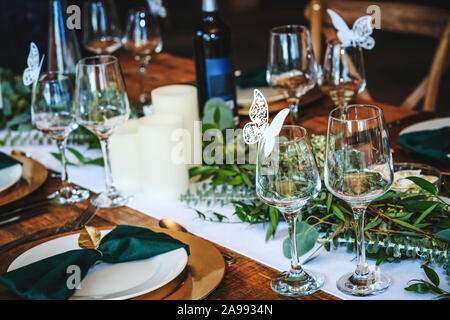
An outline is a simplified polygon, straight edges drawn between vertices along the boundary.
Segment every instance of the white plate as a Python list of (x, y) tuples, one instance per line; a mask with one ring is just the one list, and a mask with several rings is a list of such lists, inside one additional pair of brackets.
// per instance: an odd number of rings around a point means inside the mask
[(450, 117), (446, 118), (443, 118), (430, 120), (422, 122), (417, 123), (408, 127), (404, 129), (400, 132), (400, 135), (404, 134), (409, 133), (427, 130), (435, 130), (440, 129), (444, 127), (450, 126)]
[(22, 175), (22, 165), (20, 164), (16, 164), (14, 165), (0, 170), (0, 192), (1, 192), (9, 188), (19, 181)]
[[(80, 289), (76, 290), (71, 299), (93, 299), (110, 300), (129, 299), (155, 290), (163, 286), (171, 281), (179, 275), (184, 269), (187, 263), (188, 257), (185, 249), (181, 248), (151, 258), (127, 262), (123, 263), (111, 264), (100, 262), (92, 267), (81, 283)], [(78, 234), (74, 234), (48, 241), (38, 245), (30, 249), (19, 256), (9, 265), (8, 272), (42, 259), (74, 249), (79, 249), (78, 244)], [(110, 230), (102, 230), (102, 237), (107, 234)]]
[[(253, 101), (254, 89), (243, 89), (237, 88), (237, 101), (238, 105), (248, 106), (251, 105), (252, 101)], [(261, 87), (263, 88), (258, 88), (262, 93), (266, 99), (268, 103), (269, 103), (281, 100), (285, 98), (283, 94), (282, 94), (276, 89), (269, 87)]]

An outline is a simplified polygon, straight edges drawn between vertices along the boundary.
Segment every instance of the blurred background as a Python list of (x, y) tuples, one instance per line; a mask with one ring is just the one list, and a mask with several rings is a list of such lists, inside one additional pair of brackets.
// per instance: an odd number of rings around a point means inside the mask
[[(377, 43), (373, 50), (364, 52), (367, 84), (372, 97), (376, 100), (395, 105), (399, 105), (414, 89), (429, 71), (431, 62), (440, 39), (380, 30), (375, 30), (373, 36)], [(287, 24), (309, 24), (304, 16), (305, 0), (219, 0), (219, 11), (222, 18), (232, 31), (233, 56), (235, 69), (243, 70), (265, 67), (268, 55), (269, 29), (275, 26)], [(42, 52), (46, 52), (48, 35), (49, 5), (48, 0), (0, 0), (0, 28), (3, 39), (0, 54), (0, 65), (21, 73), (24, 69), (30, 41), (34, 41)], [(162, 0), (167, 10), (167, 17), (161, 20), (164, 46), (163, 51), (183, 57), (193, 58), (193, 31), (201, 18), (201, 0)], [(448, 70), (442, 75), (437, 106), (438, 115), (450, 116), (450, 77)], [(124, 29), (126, 14), (130, 8), (145, 4), (145, 1), (133, 0), (115, 0)], [(402, 0), (398, 3), (413, 3), (448, 10), (450, 6), (450, 0), (424, 0), (420, 1)], [(82, 8), (83, 0), (69, 0), (68, 4), (77, 4)], [(91, 55), (84, 50), (83, 55)], [(371, 1), (375, 4), (380, 1)]]

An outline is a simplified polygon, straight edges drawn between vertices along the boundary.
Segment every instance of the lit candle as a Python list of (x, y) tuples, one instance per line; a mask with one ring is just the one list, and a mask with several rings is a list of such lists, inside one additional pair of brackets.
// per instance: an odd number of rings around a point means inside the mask
[(113, 179), (117, 188), (124, 193), (128, 195), (132, 195), (138, 193), (140, 189), (139, 160), (138, 139), (138, 120), (134, 119), (125, 122), (122, 126), (118, 128), (110, 138), (110, 156)]
[(201, 142), (201, 124), (199, 120), (197, 90), (193, 85), (168, 85), (152, 90), (152, 104), (155, 115), (164, 114), (173, 114), (181, 116), (183, 120), (183, 127), (188, 131), (189, 136), (185, 136), (187, 163), (192, 165), (195, 164), (197, 165), (202, 163), (201, 156), (202, 149)]
[(145, 196), (151, 201), (176, 201), (183, 194), (187, 191), (189, 185), (188, 170), (187, 165), (182, 160), (181, 149), (183, 149), (184, 142), (179, 137), (183, 130), (183, 120), (180, 115), (168, 114), (156, 114), (139, 119), (138, 132), (138, 140), (140, 168), (141, 189)]

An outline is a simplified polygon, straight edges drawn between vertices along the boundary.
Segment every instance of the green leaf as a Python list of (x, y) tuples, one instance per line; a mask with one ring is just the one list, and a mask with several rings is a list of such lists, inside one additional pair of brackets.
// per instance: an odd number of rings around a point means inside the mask
[(101, 158), (92, 159), (85, 161), (85, 163), (83, 164), (90, 165), (88, 164), (93, 165), (104, 166), (104, 161), (103, 157), (99, 157)]
[(327, 213), (331, 212), (330, 211), (331, 206), (333, 198), (333, 195), (330, 193), (328, 193), (327, 199), (326, 201)]
[(437, 196), (438, 191), (435, 185), (424, 179), (419, 177), (409, 177), (405, 178), (410, 180), (420, 187), (426, 191), (427, 191), (436, 196)]
[[(311, 228), (309, 224), (305, 222), (297, 222), (296, 229), (297, 251), (299, 257), (305, 254), (313, 248), (319, 236), (318, 232), (315, 228)], [(283, 245), (283, 253), (287, 258), (291, 258), (291, 245), (289, 237), (284, 240)]]
[(438, 204), (437, 203), (431, 206), (427, 209), (418, 217), (414, 223), (416, 226), (431, 212), (435, 209)]
[(450, 218), (447, 218), (440, 221), (440, 222), (436, 224), (436, 226), (442, 229), (450, 229)]
[(440, 282), (439, 276), (437, 274), (434, 270), (430, 268), (426, 265), (425, 264), (420, 267), (423, 269), (424, 269), (424, 271), (429, 280), (437, 287), (439, 286)]
[(343, 213), (342, 212), (338, 207), (339, 206), (333, 205), (331, 207), (334, 214), (340, 219), (345, 222), (345, 218)]
[(446, 242), (450, 243), (450, 229), (445, 229), (447, 230), (443, 230), (435, 234), (435, 237), (440, 240), (446, 241)]
[(424, 233), (424, 231), (419, 228), (404, 221), (397, 219), (392, 219), (392, 221), (406, 228), (422, 233)]
[(429, 284), (428, 283), (418, 282), (420, 283), (415, 283), (405, 288), (405, 290), (422, 294), (432, 292), (432, 290)]
[(204, 115), (202, 120), (204, 124), (211, 124), (216, 126), (220, 130), (224, 130), (228, 128), (234, 128), (234, 120), (233, 113), (231, 109), (222, 99), (216, 98), (212, 98), (206, 102), (205, 106), (203, 111)]
[(67, 147), (67, 151), (68, 150), (77, 158), (80, 163), (85, 164), (86, 161), (84, 157), (80, 152), (73, 148), (69, 147)]

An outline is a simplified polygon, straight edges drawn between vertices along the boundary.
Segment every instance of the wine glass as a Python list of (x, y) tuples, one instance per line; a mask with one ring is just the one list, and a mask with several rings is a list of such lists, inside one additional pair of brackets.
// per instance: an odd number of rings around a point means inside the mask
[(353, 97), (364, 90), (366, 85), (363, 56), (362, 50), (359, 46), (355, 47), (342, 45), (338, 40), (328, 40), (322, 68), (319, 73), (318, 80), (319, 87), (324, 93), (328, 94), (338, 107), (346, 106)]
[(60, 159), (62, 168), (61, 173), (61, 180), (62, 188), (49, 196), (58, 204), (75, 203), (83, 201), (89, 198), (89, 192), (83, 189), (71, 186), (67, 170), (67, 163), (65, 153), (67, 138), (71, 132), (78, 127), (75, 118), (75, 112), (73, 103), (74, 89), (74, 83), (72, 78), (62, 73), (54, 72), (49, 72), (42, 75), (33, 88), (32, 92), (31, 117), (33, 125), (39, 130), (49, 135), (56, 143), (60, 152)]
[(78, 62), (76, 70), (76, 88), (75, 92), (76, 110), (76, 118), (78, 123), (92, 132), (99, 138), (103, 154), (106, 178), (106, 191), (102, 192), (90, 202), (101, 208), (111, 208), (125, 205), (129, 199), (118, 191), (115, 187), (112, 176), (109, 152), (109, 139), (113, 132), (125, 122), (129, 118), (130, 112), (129, 103), (121, 69), (117, 57), (104, 55), (85, 58)]
[(357, 246), (357, 266), (355, 271), (344, 275), (337, 282), (338, 289), (347, 294), (362, 296), (383, 293), (390, 285), (390, 279), (384, 275), (376, 273), (370, 270), (366, 262), (364, 238), (364, 217), (365, 211), (370, 202), (387, 192), (393, 183), (393, 165), (388, 133), (382, 110), (378, 107), (367, 105), (350, 105), (345, 107), (339, 107), (331, 111), (329, 116), (324, 173), (324, 179), (326, 187), (334, 196), (343, 200), (349, 204), (352, 209), (354, 217), (354, 227)]
[(321, 189), (321, 180), (306, 129), (300, 126), (284, 125), (276, 139), (274, 150), (266, 157), (264, 151), (264, 146), (260, 144), (257, 155), (256, 180), (256, 191), (260, 199), (265, 203), (278, 209), (289, 225), (289, 234), (291, 246), (291, 267), (290, 271), (282, 273), (271, 281), (271, 288), (279, 294), (289, 296), (301, 296), (311, 294), (323, 287), (324, 279), (322, 275), (303, 270), (300, 264), (297, 250), (296, 231), (297, 218), (303, 206), (318, 195)]
[(95, 54), (110, 54), (119, 49), (122, 45), (121, 38), (122, 34), (119, 20), (114, 2), (114, 0), (92, 0), (84, 2), (83, 23), (83, 43), (85, 48), (89, 51)]
[(149, 105), (150, 95), (145, 92), (145, 86), (144, 84), (146, 68), (150, 60), (153, 53), (162, 51), (162, 44), (159, 23), (156, 16), (152, 15), (150, 11), (147, 8), (143, 7), (130, 10), (128, 17), (128, 21), (123, 39), (122, 39), (125, 49), (129, 50), (134, 55), (136, 60), (139, 61), (140, 66), (139, 71), (140, 94), (139, 99), (142, 104), (145, 107)]
[(314, 87), (316, 82), (316, 78), (317, 68), (309, 32), (305, 26), (295, 25), (286, 25), (272, 28), (270, 34), (270, 45), (269, 58), (267, 70), (267, 81), (272, 86), (280, 90), (286, 97), (295, 123), (299, 122), (299, 104), (301, 97)]

